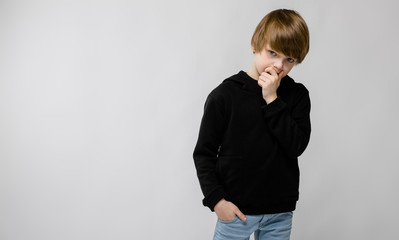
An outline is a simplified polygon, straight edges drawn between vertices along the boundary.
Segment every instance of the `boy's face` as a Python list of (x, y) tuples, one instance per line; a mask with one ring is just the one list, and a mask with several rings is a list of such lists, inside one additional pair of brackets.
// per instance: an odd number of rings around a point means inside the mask
[(270, 48), (269, 44), (267, 44), (263, 50), (259, 52), (256, 52), (254, 58), (254, 67), (256, 68), (258, 76), (268, 67), (272, 66), (275, 70), (279, 77), (279, 80), (288, 74), (296, 63), (296, 59), (293, 58), (285, 55), (274, 50)]

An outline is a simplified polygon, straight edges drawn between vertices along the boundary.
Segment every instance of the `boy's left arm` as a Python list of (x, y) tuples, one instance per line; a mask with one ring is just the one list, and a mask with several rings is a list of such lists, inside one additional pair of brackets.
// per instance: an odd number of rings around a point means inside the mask
[(287, 154), (288, 156), (296, 158), (302, 154), (306, 148), (309, 142), (311, 130), (310, 113), (311, 104), (308, 90), (302, 86), (300, 93), (296, 94), (293, 105), (290, 110), (286, 103), (279, 97), (272, 102), (263, 107), (262, 111), (269, 127), (273, 134)]

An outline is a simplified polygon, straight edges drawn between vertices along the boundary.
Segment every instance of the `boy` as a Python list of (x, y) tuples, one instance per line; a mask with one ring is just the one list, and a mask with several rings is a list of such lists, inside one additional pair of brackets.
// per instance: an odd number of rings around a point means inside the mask
[(296, 82), (287, 75), (294, 66), (302, 62), (309, 50), (309, 31), (303, 18), (293, 10), (280, 9), (271, 12), (264, 17), (256, 28), (251, 41), (254, 58), (251, 69), (247, 72), (242, 71), (228, 78), (210, 93), (206, 101), (198, 139), (193, 155), (199, 181), (204, 195), (203, 204), (215, 212), (218, 218), (213, 239), (222, 240), (245, 240), (254, 232), (255, 239), (289, 239), (291, 230), (292, 213), (295, 209), (298, 198), (299, 177), (298, 158), (304, 151), (308, 144), (311, 130), (310, 117), (310, 102), (308, 90), (301, 84)]

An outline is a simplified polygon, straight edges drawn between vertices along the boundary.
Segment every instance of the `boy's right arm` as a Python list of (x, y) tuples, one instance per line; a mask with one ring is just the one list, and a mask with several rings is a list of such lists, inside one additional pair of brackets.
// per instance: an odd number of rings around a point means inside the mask
[(210, 95), (207, 99), (204, 109), (204, 114), (201, 123), (198, 140), (194, 151), (193, 156), (201, 188), (204, 195), (203, 204), (215, 212), (219, 219), (227, 221), (232, 220), (237, 216), (243, 221), (247, 221), (245, 215), (240, 211), (238, 207), (231, 202), (224, 199), (227, 195), (224, 191), (222, 186), (216, 174), (217, 157), (224, 133), (225, 126), (223, 105)]
[(198, 178), (200, 183), (201, 189), (204, 195), (203, 204), (208, 207), (213, 211), (215, 206), (219, 201), (227, 196), (216, 174), (216, 166), (218, 153), (224, 133), (224, 110), (222, 105), (216, 98), (211, 95), (209, 95), (206, 101), (204, 109), (204, 114), (202, 119), (197, 143), (194, 150), (193, 156)]

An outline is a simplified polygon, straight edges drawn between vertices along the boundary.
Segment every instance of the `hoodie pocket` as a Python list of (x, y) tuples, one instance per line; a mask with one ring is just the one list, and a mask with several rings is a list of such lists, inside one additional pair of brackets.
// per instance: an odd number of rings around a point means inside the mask
[(245, 187), (247, 183), (245, 181), (245, 177), (248, 173), (247, 168), (249, 167), (245, 163), (243, 157), (239, 156), (222, 156), (218, 158), (218, 164), (217, 171), (221, 181), (225, 190), (229, 194), (236, 194), (241, 192)]
[(218, 171), (221, 175), (223, 177), (233, 175), (244, 165), (243, 162), (243, 157), (239, 156), (220, 156), (218, 159)]

